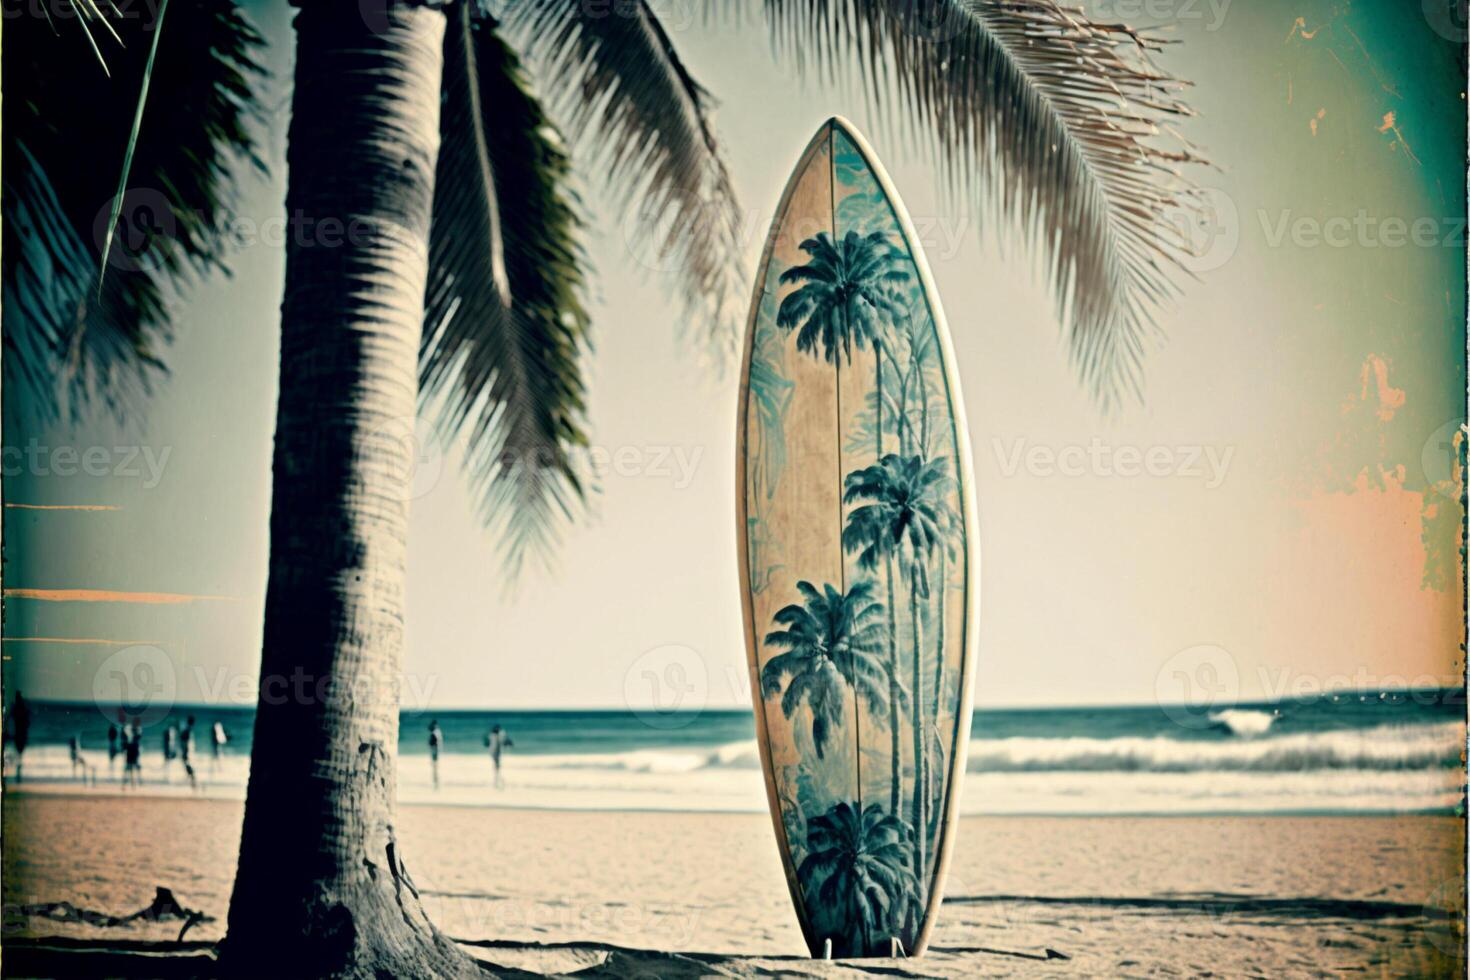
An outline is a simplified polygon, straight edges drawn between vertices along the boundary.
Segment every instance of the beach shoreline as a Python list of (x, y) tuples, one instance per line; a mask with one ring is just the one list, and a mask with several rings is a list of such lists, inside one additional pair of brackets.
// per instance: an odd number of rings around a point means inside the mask
[[(1441, 690), (1415, 696), (1391, 695), (1283, 700), (1186, 714), (1177, 706), (1122, 706), (1082, 709), (988, 709), (975, 712), (959, 809), (961, 816), (1248, 814), (1454, 813), (1465, 801), (1463, 691)], [(633, 710), (567, 710), (402, 712), (396, 780), (399, 803), (509, 809), (601, 811), (670, 811), (766, 814), (768, 797), (750, 711), (712, 711), (659, 720)], [(121, 792), (124, 762), (106, 750), (110, 705), (37, 702), (22, 784), (11, 781), (20, 758), (8, 747), (3, 768), (7, 782), (26, 792), (104, 794)], [(168, 760), (163, 750), (171, 728), (194, 718), (200, 731), (227, 733), (224, 745), (195, 743), (192, 762), (198, 795), (242, 802), (250, 768), (253, 711), (178, 704), (146, 726), (140, 763), (127, 794), (182, 797), (195, 795), (181, 759)], [(494, 725), (504, 725), (514, 742), (503, 756), (503, 786), (484, 740)], [(442, 726), (437, 763), (428, 754), (429, 723)], [(94, 778), (94, 785), (81, 784), (83, 770)]]
[[(927, 975), (1034, 970), (1049, 948), (1069, 958), (1046, 963), (1088, 975), (1207, 970), (1226, 974), (1310, 975), (1318, 971), (1358, 967), (1385, 976), (1448, 976), (1463, 971), (1464, 820), (1451, 816), (963, 817), (932, 953), (922, 961)], [(477, 952), (522, 964), (546, 956), (547, 972), (586, 944), (730, 958), (805, 956), (767, 816), (758, 814), (504, 810), (483, 807), (405, 805), (400, 808), (397, 834), (428, 913), (447, 934), (464, 941), (491, 941), (498, 952)], [(79, 939), (175, 940), (179, 922), (143, 923), (122, 929), (20, 914), (21, 907), (68, 901), (75, 908), (122, 915), (147, 905), (160, 885), (212, 919), (191, 927), (189, 940), (221, 939), (231, 886), (243, 807), (233, 800), (6, 793), (3, 806), (5, 938), (57, 936)], [(553, 957), (547, 947), (572, 944)]]

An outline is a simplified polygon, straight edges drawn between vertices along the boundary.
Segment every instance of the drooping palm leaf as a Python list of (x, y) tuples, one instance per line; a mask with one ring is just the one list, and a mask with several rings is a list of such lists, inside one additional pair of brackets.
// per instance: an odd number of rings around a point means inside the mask
[(647, 0), (624, 0), (608, 4), (588, 4), (558, 0), (514, 0), (506, 4), (506, 23), (535, 65), (542, 84), (557, 86), (551, 102), (585, 154), (580, 163), (591, 172), (599, 172), (621, 204), (623, 229), (632, 249), (651, 248), (650, 264), (663, 271), (676, 273), (685, 323), (704, 332), (717, 361), (722, 363), (733, 353), (746, 294), (737, 202), (710, 119), (711, 98), (685, 67)]
[(141, 76), (139, 92), (119, 174), (116, 192), (107, 221), (100, 261), (101, 269), (98, 284), (98, 296), (102, 293), (103, 283), (119, 218), (125, 202), (125, 195), (146, 108), (148, 92), (154, 69), (169, 0), (162, 0), (159, 6), (156, 21), (151, 32), (148, 56)]
[(1121, 24), (1100, 22), (1054, 0), (763, 0), (775, 46), (802, 70), (844, 75), (856, 68), (866, 91), (890, 126), (910, 136), (927, 131), (937, 143), (949, 188), (978, 196), (1015, 222), (1046, 264), (1046, 277), (1064, 314), (1071, 357), (1086, 387), (1106, 410), (1126, 391), (1140, 392), (1142, 359), (1159, 305), (1173, 297), (1188, 247), (1176, 222), (1196, 213), (1198, 194), (1180, 169), (1201, 159), (1171, 124), (1192, 112), (1180, 95), (1186, 84), (1157, 67), (1153, 59), (1165, 42)]
[(586, 443), (583, 360), (588, 348), (588, 317), (581, 300), (586, 259), (577, 243), (577, 203), (568, 190), (569, 162), (516, 57), (498, 33), (495, 21), (455, 4), (446, 33), (444, 87), (421, 370), (425, 399), (437, 400), (445, 430), (468, 435), (467, 465), (488, 522), (497, 529), (512, 573), (528, 553), (544, 554), (560, 523), (580, 502), (584, 484), (573, 454)]
[[(96, 24), (101, 31), (105, 31), (115, 43), (121, 43), (121, 39), (105, 13), (95, 0), (76, 0), (72, 2), (61, 1), (58, 5), (58, 14), (71, 14), (64, 19), (75, 19), (82, 35), (90, 47), (104, 73), (108, 72), (107, 59), (99, 45), (93, 28)], [(40, 10), (55, 33), (60, 34), (57, 30), (56, 20), (61, 18), (53, 18), (46, 5), (40, 5)], [(116, 9), (110, 0), (105, 0), (109, 5), (109, 11)]]
[[(141, 121), (148, 138), (138, 142), (109, 268), (98, 295), (98, 267), (155, 24), (138, 7), (132, 16), (104, 15), (123, 43), (105, 52), (106, 73), (91, 45), (35, 16), (8, 18), (0, 61), (7, 102), (3, 154), (4, 214), (3, 252), (5, 376), (8, 404), (44, 418), (76, 414), (95, 403), (121, 415), (147, 393), (164, 370), (160, 356), (172, 333), (167, 306), (175, 289), (224, 261), (228, 215), (241, 161), (263, 171), (254, 143), (264, 71), (259, 60), (264, 40), (230, 0), (179, 0), (169, 11), (169, 35), (188, 42), (160, 45), (151, 77), (155, 92), (168, 92), (168, 98), (151, 100)], [(86, 134), (86, 151), (79, 150), (78, 134)]]

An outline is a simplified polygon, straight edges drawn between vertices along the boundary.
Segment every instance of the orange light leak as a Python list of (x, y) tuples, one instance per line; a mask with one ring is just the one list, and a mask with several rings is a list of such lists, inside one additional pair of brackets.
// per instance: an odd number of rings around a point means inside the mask
[(140, 645), (157, 646), (161, 643), (155, 640), (122, 640), (95, 638), (39, 637), (2, 637), (0, 643), (33, 643), (75, 645), (126, 646)]
[(120, 511), (122, 507), (115, 505), (60, 505), (42, 504), (10, 503), (4, 503), (5, 509), (15, 509), (45, 511)]
[(200, 595), (154, 592), (138, 592), (92, 589), (50, 589), (6, 588), (3, 594), (6, 599), (29, 599), (54, 602), (157, 604), (184, 604), (203, 601), (236, 601), (234, 596)]

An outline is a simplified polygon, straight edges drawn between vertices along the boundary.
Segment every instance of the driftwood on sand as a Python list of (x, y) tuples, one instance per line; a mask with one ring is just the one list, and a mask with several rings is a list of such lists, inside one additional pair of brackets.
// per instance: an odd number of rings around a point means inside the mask
[(126, 915), (112, 915), (94, 910), (77, 907), (66, 901), (5, 906), (4, 913), (7, 924), (18, 919), (37, 917), (59, 922), (80, 923), (101, 928), (128, 927), (137, 922), (162, 922), (177, 920), (183, 923), (177, 938), (181, 942), (188, 930), (195, 924), (213, 922), (214, 918), (201, 911), (187, 908), (179, 903), (169, 887), (157, 886), (153, 900), (148, 906)]

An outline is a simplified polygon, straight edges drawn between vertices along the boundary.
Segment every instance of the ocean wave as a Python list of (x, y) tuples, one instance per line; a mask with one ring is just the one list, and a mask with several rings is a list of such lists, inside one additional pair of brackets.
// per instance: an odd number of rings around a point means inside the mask
[(1277, 716), (1270, 712), (1242, 709), (1228, 709), (1208, 715), (1210, 722), (1226, 726), (1234, 735), (1253, 737), (1265, 734), (1276, 720)]
[[(1389, 726), (1281, 735), (1274, 730), (1274, 717), (1248, 719), (1222, 712), (1216, 723), (1242, 735), (1234, 737), (1177, 738), (1164, 736), (972, 738), (966, 770), (975, 774), (1077, 773), (1298, 773), (1352, 770), (1363, 772), (1430, 772), (1459, 769), (1467, 731), (1461, 722)], [(637, 777), (700, 778), (760, 771), (757, 741), (749, 739), (713, 746), (672, 746), (601, 753), (553, 754), (510, 753), (507, 767), (549, 782), (568, 783)], [(26, 776), (48, 780), (68, 780), (74, 775), (65, 746), (34, 746), (26, 755)], [(219, 763), (203, 758), (196, 763), (201, 781), (242, 785), (248, 772), (248, 757), (230, 754)], [(484, 752), (449, 753), (443, 762), (449, 772), (464, 771), (466, 781), (480, 780), (490, 768)], [(186, 784), (181, 765), (159, 766), (156, 756), (145, 758), (143, 778), (148, 783)], [(109, 767), (104, 754), (88, 752), (100, 781), (119, 778), (120, 760)], [(399, 765), (418, 769), (419, 756), (406, 754)]]
[[(1464, 775), (1456, 766), (1463, 727), (1457, 724), (1406, 729), (1366, 730), (1347, 740), (1346, 733), (1190, 742), (1164, 739), (975, 739), (971, 768), (960, 795), (962, 814), (1394, 813), (1449, 812), (1464, 798)], [(406, 754), (398, 760), (398, 797), (402, 803), (559, 809), (765, 812), (766, 796), (754, 739), (710, 747), (676, 747), (594, 755), (538, 755), (513, 752), (505, 757), (505, 789), (495, 789), (491, 762), (484, 753), (449, 753), (442, 757), (436, 781), (426, 754)], [(145, 758), (141, 788), (124, 791), (119, 784), (120, 765), (108, 766), (104, 753), (89, 752), (96, 783), (73, 778), (65, 746), (37, 746), (26, 753), (25, 782), (8, 787), (25, 792), (244, 799), (249, 769), (246, 755), (199, 760), (199, 788), (190, 787), (180, 765), (162, 766), (156, 754)], [(1328, 755), (1335, 765), (1310, 771), (1262, 768), (1281, 764), (1292, 752), (1296, 761)], [(1350, 768), (1346, 762), (1376, 751), (1377, 764)]]
[(705, 770), (735, 770), (760, 769), (757, 743), (753, 739), (723, 745), (713, 749), (706, 747), (679, 749), (638, 750), (612, 753), (571, 755), (527, 755), (518, 757), (518, 765), (527, 768), (558, 770), (591, 770), (651, 774), (672, 774)]
[[(1167, 773), (1236, 771), (1296, 773), (1323, 770), (1400, 771), (1436, 770), (1459, 767), (1466, 729), (1459, 723), (1394, 726), (1283, 735), (1269, 732), (1276, 718), (1263, 712), (1227, 711), (1216, 721), (1241, 737), (1186, 739), (1161, 736), (972, 739), (967, 770), (974, 773), (1076, 772)], [(520, 769), (613, 774), (666, 775), (760, 770), (757, 743), (752, 739), (711, 747), (675, 747), (595, 754), (517, 756), (515, 764)]]
[(1457, 722), (1430, 725), (1390, 726), (1231, 740), (1182, 739), (1161, 737), (1075, 738), (1014, 738), (972, 741), (967, 769), (971, 772), (1115, 771), (1172, 773), (1211, 771), (1290, 772), (1345, 769), (1378, 771), (1439, 769), (1459, 766), (1465, 739), (1465, 726)]

